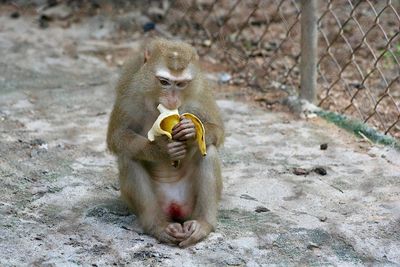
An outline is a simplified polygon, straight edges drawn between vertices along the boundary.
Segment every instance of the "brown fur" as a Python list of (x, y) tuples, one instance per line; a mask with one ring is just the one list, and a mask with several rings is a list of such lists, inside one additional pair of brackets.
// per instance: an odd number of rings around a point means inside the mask
[[(124, 69), (116, 89), (116, 98), (113, 110), (110, 117), (107, 138), (108, 149), (118, 157), (119, 174), (122, 197), (136, 214), (144, 230), (148, 233), (153, 235), (161, 241), (187, 246), (197, 242), (207, 236), (215, 227), (218, 202), (222, 188), (222, 184), (220, 164), (217, 148), (223, 143), (224, 135), (223, 123), (209, 85), (205, 79), (199, 67), (197, 54), (193, 47), (182, 42), (157, 39), (151, 42), (143, 51), (137, 52), (125, 63)], [(207, 149), (208, 155), (203, 159), (195, 146), (188, 143), (188, 152), (181, 162), (177, 176), (170, 179), (183, 179), (179, 173), (192, 173), (188, 180), (190, 194), (187, 201), (195, 203), (190, 216), (181, 224), (175, 223), (165, 215), (161, 209), (163, 198), (158, 192), (159, 184), (156, 177), (152, 176), (155, 170), (161, 169), (161, 174), (175, 173), (167, 149), (168, 141), (162, 137), (151, 143), (146, 137), (148, 132), (159, 113), (156, 108), (160, 100), (160, 90), (157, 79), (153, 76), (159, 63), (164, 63), (174, 75), (178, 75), (191, 64), (197, 74), (179, 96), (182, 104), (179, 109), (180, 113), (190, 112), (199, 117), (205, 126)]]

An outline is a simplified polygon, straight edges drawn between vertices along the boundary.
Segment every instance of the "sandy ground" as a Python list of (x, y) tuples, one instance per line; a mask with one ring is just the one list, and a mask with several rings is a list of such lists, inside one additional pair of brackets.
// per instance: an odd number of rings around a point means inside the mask
[[(368, 264), (400, 266), (400, 153), (389, 148), (374, 146), (358, 140), (339, 129), (318, 119), (310, 121), (296, 120), (291, 114), (266, 112), (246, 104), (224, 99), (218, 101), (226, 122), (227, 136), (225, 145), (221, 152), (223, 162), (224, 192), (220, 207), (218, 227), (205, 241), (186, 249), (167, 246), (142, 233), (135, 219), (120, 200), (115, 159), (106, 151), (105, 142), (106, 127), (114, 96), (113, 89), (119, 71), (99, 59), (98, 55), (117, 48), (109, 41), (107, 27), (98, 28), (99, 18), (95, 17), (83, 24), (73, 25), (67, 29), (52, 27), (42, 31), (30, 18), (11, 19), (1, 15), (0, 20), (0, 242), (0, 266), (82, 266), (193, 266), (206, 265), (217, 266), (316, 265), (363, 266)], [(322, 166), (328, 174), (321, 175), (313, 171), (304, 175), (294, 175), (294, 168), (312, 169)], [(328, 150), (320, 150), (321, 143), (328, 143)]]

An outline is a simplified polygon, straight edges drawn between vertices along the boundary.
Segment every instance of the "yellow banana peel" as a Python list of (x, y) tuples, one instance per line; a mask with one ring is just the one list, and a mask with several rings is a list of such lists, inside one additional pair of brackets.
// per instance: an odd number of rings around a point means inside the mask
[(148, 134), (148, 138), (150, 141), (154, 141), (156, 136), (167, 135), (169, 139), (172, 139), (172, 129), (178, 122), (179, 124), (180, 118), (179, 113), (177, 109), (173, 110), (170, 110), (165, 107), (161, 104), (159, 104), (157, 108), (160, 112), (160, 114), (149, 131)]
[[(157, 108), (160, 112), (160, 114), (149, 131), (148, 134), (148, 138), (150, 141), (154, 141), (156, 136), (166, 135), (170, 139), (172, 139), (172, 130), (175, 125), (180, 122), (180, 117), (179, 113), (177, 109), (173, 110), (169, 110), (160, 103)], [(204, 126), (200, 119), (193, 114), (189, 113), (183, 113), (182, 115), (188, 119), (192, 120), (193, 124), (195, 125), (196, 135), (196, 140), (198, 144), (200, 152), (204, 157), (206, 154), (205, 131)]]

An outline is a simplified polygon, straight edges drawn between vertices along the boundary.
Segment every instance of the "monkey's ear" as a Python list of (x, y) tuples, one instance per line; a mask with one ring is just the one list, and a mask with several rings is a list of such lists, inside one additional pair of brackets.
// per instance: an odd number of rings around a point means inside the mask
[(145, 49), (144, 54), (144, 63), (145, 63), (149, 60), (150, 56), (150, 52), (149, 49)]

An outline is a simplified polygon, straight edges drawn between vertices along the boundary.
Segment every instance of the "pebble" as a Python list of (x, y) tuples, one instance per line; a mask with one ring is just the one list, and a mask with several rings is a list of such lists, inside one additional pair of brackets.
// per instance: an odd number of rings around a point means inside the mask
[(320, 145), (320, 149), (323, 150), (327, 150), (328, 146), (328, 144), (326, 143), (324, 143)]
[(327, 172), (325, 168), (321, 167), (316, 167), (315, 169), (314, 167), (314, 172), (316, 172), (318, 174), (323, 175), (323, 176), (327, 174)]
[(255, 208), (255, 212), (260, 213), (271, 211), (269, 209), (263, 206), (258, 206)]

